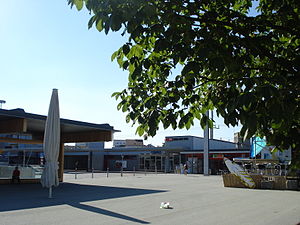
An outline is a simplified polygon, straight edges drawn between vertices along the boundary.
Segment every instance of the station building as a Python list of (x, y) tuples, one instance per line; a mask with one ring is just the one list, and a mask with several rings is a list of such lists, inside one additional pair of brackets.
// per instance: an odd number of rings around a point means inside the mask
[[(81, 170), (103, 170), (118, 171), (122, 168), (124, 170), (135, 170), (165, 172), (180, 172), (182, 168), (183, 164), (187, 164), (189, 173), (203, 173), (203, 154), (204, 138), (200, 137), (187, 135), (183, 136), (167, 136), (162, 147), (145, 146), (142, 139), (113, 140), (113, 133), (117, 132), (114, 128), (107, 124), (93, 124), (77, 121), (61, 119), (62, 131), (60, 163), (64, 167), (60, 169), (60, 177), (64, 169), (74, 170), (75, 168)], [(0, 164), (17, 165), (25, 165), (32, 164), (43, 165), (42, 141), (44, 125), (47, 117), (28, 113), (21, 109), (13, 110), (6, 110), (0, 109)], [(234, 137), (234, 142), (212, 139), (209, 140), (209, 166), (211, 174), (217, 174), (226, 167), (223, 162), (223, 157), (232, 158), (248, 158), (250, 151), (250, 142), (243, 142), (237, 133)], [(104, 141), (113, 141), (113, 147), (109, 149), (104, 149)], [(76, 143), (75, 146), (65, 145), (63, 143)]]
[[(248, 158), (250, 154), (250, 141), (248, 140), (244, 142), (242, 139), (238, 138), (238, 133), (235, 134), (234, 142), (227, 141), (214, 139), (209, 139), (209, 166), (211, 174), (218, 174), (222, 170), (226, 169), (226, 166), (224, 165), (223, 158), (226, 157), (230, 159), (235, 158)], [(186, 163), (188, 166), (189, 173), (203, 173), (203, 163), (204, 141), (204, 137), (188, 136), (166, 136), (164, 147), (169, 148), (176, 147), (174, 146), (180, 147), (184, 150), (180, 152), (180, 163)]]
[[(20, 166), (21, 175), (21, 179), (39, 179), (43, 163), (43, 152), (42, 147), (44, 136), (45, 125), (47, 117), (42, 115), (28, 113), (23, 109), (11, 109), (13, 110), (0, 109), (0, 182), (7, 182), (11, 177), (12, 171), (15, 166)], [(63, 176), (65, 164), (68, 160), (68, 156), (65, 160), (65, 144), (70, 143), (84, 143), (99, 142), (112, 141), (114, 132), (119, 132), (108, 124), (97, 124), (65, 119), (60, 118), (60, 144), (58, 161), (59, 163), (58, 175), (60, 181), (63, 181)], [(65, 166), (69, 166), (67, 162)]]
[[(142, 145), (142, 140), (115, 140), (113, 149), (105, 149), (104, 162), (104, 167), (113, 170), (120, 170), (121, 164), (122, 164), (124, 170), (134, 170), (168, 172), (177, 172), (182, 171), (182, 165), (187, 164), (189, 173), (203, 173), (203, 155), (204, 137), (191, 136), (187, 135), (185, 136), (169, 136), (165, 137), (165, 142), (163, 147), (151, 147)], [(234, 142), (212, 139), (209, 140), (209, 161), (211, 174), (218, 174), (222, 170), (226, 169), (223, 160), (224, 157), (231, 158), (248, 158), (250, 154), (250, 141), (243, 141), (236, 133), (235, 136)], [(136, 142), (135, 144), (128, 144)]]

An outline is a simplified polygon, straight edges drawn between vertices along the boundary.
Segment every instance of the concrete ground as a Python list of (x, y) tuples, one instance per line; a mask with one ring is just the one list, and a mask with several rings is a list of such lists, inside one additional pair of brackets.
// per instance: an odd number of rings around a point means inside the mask
[[(91, 225), (146, 224), (169, 225), (220, 225), (297, 225), (300, 221), (300, 192), (294, 191), (262, 190), (255, 190), (223, 187), (222, 178), (218, 176), (189, 175), (163, 174), (126, 174), (122, 177), (118, 174), (110, 174), (108, 178), (102, 173), (94, 174), (93, 180), (90, 173), (78, 174), (76, 180), (74, 173), (65, 174), (65, 182), (53, 189), (53, 198), (48, 200), (48, 191), (39, 184), (28, 184), (0, 185), (0, 225)], [(161, 202), (170, 202), (171, 209), (160, 209)]]

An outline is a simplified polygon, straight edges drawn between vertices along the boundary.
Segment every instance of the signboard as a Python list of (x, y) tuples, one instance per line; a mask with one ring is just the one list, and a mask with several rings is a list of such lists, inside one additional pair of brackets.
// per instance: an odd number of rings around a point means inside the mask
[(214, 158), (223, 159), (224, 157), (224, 155), (222, 154), (213, 154), (212, 158), (213, 157)]

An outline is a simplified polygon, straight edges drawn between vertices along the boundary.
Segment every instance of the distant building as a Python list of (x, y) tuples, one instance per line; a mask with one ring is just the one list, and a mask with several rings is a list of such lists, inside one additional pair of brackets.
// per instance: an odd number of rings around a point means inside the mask
[(65, 146), (66, 152), (65, 150), (64, 164), (64, 168), (67, 169), (72, 169), (72, 170), (76, 168), (79, 170), (91, 170), (93, 169), (98, 170), (102, 170), (103, 168), (104, 152), (104, 142), (85, 142), (81, 143), (75, 143), (75, 146)]
[(243, 140), (243, 138), (240, 134), (240, 132), (236, 132), (235, 134), (234, 132), (234, 143), (236, 144), (236, 148), (241, 149), (249, 149), (250, 147), (250, 139)]
[[(173, 148), (177, 147), (185, 150), (181, 151), (179, 157), (180, 157), (179, 162), (188, 164), (189, 172), (192, 173), (203, 173), (203, 159), (204, 139), (203, 137), (189, 136), (166, 136), (164, 146), (166, 148)], [(242, 141), (237, 140), (237, 143), (233, 142), (213, 139), (209, 139), (209, 167), (212, 174), (218, 174), (222, 170), (226, 169), (226, 166), (224, 165), (223, 158), (226, 157), (231, 159), (234, 158), (242, 158), (249, 157), (250, 151), (250, 144), (248, 145), (245, 143), (237, 144)]]
[(104, 148), (104, 142), (85, 142), (83, 143), (75, 143), (75, 147), (78, 148), (84, 149), (97, 150), (103, 150)]
[(104, 158), (104, 169), (108, 168), (113, 171), (119, 171), (122, 166), (124, 170), (134, 170), (132, 169), (138, 170), (139, 168), (139, 155), (143, 153), (143, 151), (138, 151), (139, 149), (143, 149), (147, 147), (143, 144), (143, 139), (126, 139), (124, 140), (113, 140), (113, 146), (111, 150), (111, 152), (106, 152)]
[(113, 140), (113, 147), (125, 147), (126, 145), (126, 140)]
[[(131, 170), (134, 168), (138, 170), (169, 172), (177, 171), (183, 164), (187, 163), (189, 168), (189, 173), (203, 173), (203, 155), (204, 139), (205, 138), (187, 135), (185, 136), (169, 136), (165, 137), (165, 142), (163, 147), (143, 146), (143, 140), (138, 139), (114, 140), (112, 149), (106, 149), (104, 160), (104, 167), (110, 170), (120, 170), (120, 166), (121, 164), (125, 165), (123, 169), (126, 170)], [(249, 157), (250, 150), (250, 146), (241, 141), (233, 142), (213, 139), (209, 139), (209, 162), (212, 175), (220, 172), (220, 170), (226, 169), (223, 160), (224, 157), (231, 158), (242, 158)]]
[[(186, 149), (187, 150), (203, 150), (204, 143), (204, 139), (203, 137), (189, 136), (168, 136), (165, 138), (165, 142), (164, 147), (177, 147), (179, 146)], [(220, 149), (224, 150), (225, 149), (236, 149), (236, 144), (232, 142), (220, 140), (212, 139), (209, 140), (209, 145), (210, 149)]]
[(261, 159), (277, 159), (281, 162), (287, 162), (291, 161), (292, 157), (291, 149), (288, 149), (288, 150), (272, 152), (274, 146), (265, 146), (267, 147), (263, 148), (261, 152), (260, 151)]
[[(76, 121), (61, 119), (63, 124), (62, 128), (67, 135), (64, 136), (64, 143), (72, 143), (79, 142), (72, 146), (64, 146), (64, 160), (62, 163), (66, 169), (74, 170), (76, 168), (80, 170), (106, 170), (108, 167), (110, 171), (131, 170), (155, 171), (166, 172), (172, 172), (177, 171), (183, 164), (187, 163), (189, 168), (190, 173), (203, 173), (203, 156), (204, 138), (189, 135), (183, 136), (167, 136), (163, 147), (155, 147), (151, 145), (145, 146), (142, 139), (113, 140), (113, 147), (110, 149), (104, 149), (104, 142), (92, 142), (98, 140), (98, 136), (101, 141), (111, 141), (112, 133), (117, 131), (107, 124), (93, 124)], [(209, 140), (209, 161), (211, 172), (214, 175), (224, 168), (223, 158), (249, 157), (250, 147), (249, 140), (245, 141), (237, 133), (234, 138), (234, 142), (212, 139)], [(42, 144), (17, 144), (7, 143), (5, 138), (1, 137), (4, 141), (0, 142), (0, 160), (7, 164), (43, 164)], [(0, 110), (0, 117), (2, 112), (3, 118), (24, 116), (31, 124), (31, 129), (35, 129), (38, 122), (40, 131), (43, 132), (43, 126), (46, 117), (44, 116), (26, 113), (20, 110), (7, 111), (7, 110)], [(32, 139), (31, 135), (22, 137), (14, 135), (24, 135), (23, 134), (2, 134), (11, 136), (6, 138)], [(95, 136), (87, 134), (86, 129), (92, 134), (95, 132)], [(76, 132), (77, 128), (82, 132)], [(40, 134), (39, 138), (43, 137)], [(3, 126), (2, 128), (8, 128)]]
[[(14, 165), (15, 164), (21, 165), (36, 164), (41, 164), (43, 159), (43, 153), (41, 153), (43, 150), (43, 145), (41, 144), (24, 144), (18, 143), (0, 142), (0, 149), (2, 153), (1, 155), (0, 153), (0, 163), (9, 165), (10, 164)], [(0, 138), (5, 138), (20, 139), (31, 140), (33, 136), (26, 134), (0, 134)]]
[(123, 147), (136, 147), (134, 146), (142, 147), (144, 146), (143, 141), (142, 139), (127, 139), (123, 140), (113, 140), (113, 147), (118, 147), (116, 148)]

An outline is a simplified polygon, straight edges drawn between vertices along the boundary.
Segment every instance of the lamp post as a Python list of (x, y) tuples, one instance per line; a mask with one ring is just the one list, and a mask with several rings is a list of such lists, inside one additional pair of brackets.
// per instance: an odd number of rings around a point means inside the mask
[(4, 100), (0, 100), (0, 109), (2, 109), (2, 104), (5, 104), (7, 102)]
[[(204, 167), (203, 172), (204, 176), (208, 176), (209, 174), (209, 127), (207, 122), (205, 129), (204, 130), (204, 146), (203, 157), (204, 155), (203, 160), (204, 161), (203, 164)], [(209, 111), (208, 112), (207, 110), (206, 115), (209, 119)]]

